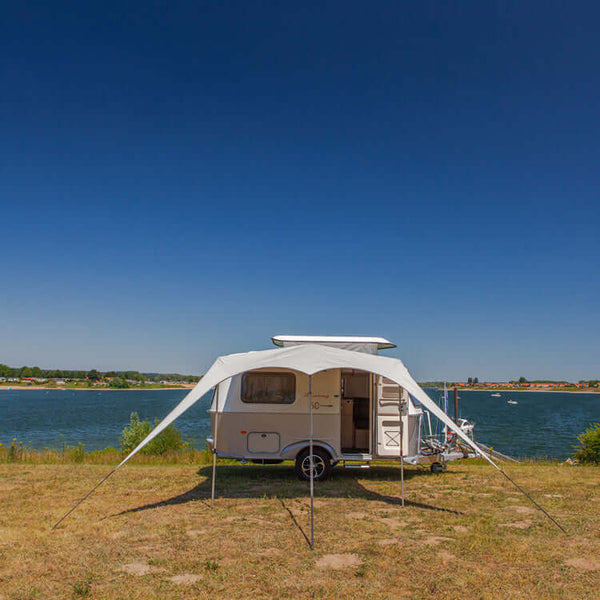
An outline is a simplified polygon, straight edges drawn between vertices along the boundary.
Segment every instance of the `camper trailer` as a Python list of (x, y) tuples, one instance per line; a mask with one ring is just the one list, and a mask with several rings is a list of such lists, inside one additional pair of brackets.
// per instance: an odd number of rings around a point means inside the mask
[[(347, 467), (366, 468), (372, 460), (402, 460), (410, 464), (429, 463), (435, 472), (443, 469), (446, 461), (463, 457), (463, 453), (422, 451), (421, 428), (424, 411), (403, 387), (382, 375), (353, 368), (334, 368), (317, 372), (311, 377), (303, 372), (287, 368), (266, 367), (245, 371), (220, 382), (216, 387), (211, 405), (212, 435), (208, 439), (209, 448), (219, 457), (269, 464), (289, 460), (294, 461), (298, 477), (307, 481), (310, 477), (309, 442), (312, 438), (314, 479), (324, 479), (329, 475), (332, 467), (339, 463)], [(381, 350), (396, 347), (389, 340), (377, 337), (286, 336), (272, 337), (273, 344), (282, 348), (312, 344), (374, 355)]]

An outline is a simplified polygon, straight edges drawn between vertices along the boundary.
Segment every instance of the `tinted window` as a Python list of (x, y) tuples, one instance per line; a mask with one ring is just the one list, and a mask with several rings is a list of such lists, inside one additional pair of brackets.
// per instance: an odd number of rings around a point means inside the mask
[(252, 403), (292, 404), (295, 399), (296, 378), (294, 373), (274, 372), (249, 372), (242, 375), (242, 385), (241, 398), (243, 402)]

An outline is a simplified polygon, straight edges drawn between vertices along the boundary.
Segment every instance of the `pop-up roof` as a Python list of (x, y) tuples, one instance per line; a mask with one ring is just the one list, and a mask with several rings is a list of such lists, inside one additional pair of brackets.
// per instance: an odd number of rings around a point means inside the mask
[(372, 354), (377, 354), (378, 350), (392, 348), (397, 346), (385, 338), (379, 337), (353, 336), (316, 336), (294, 335), (278, 335), (271, 338), (275, 345), (281, 347), (288, 347), (306, 344), (316, 344), (323, 345)]

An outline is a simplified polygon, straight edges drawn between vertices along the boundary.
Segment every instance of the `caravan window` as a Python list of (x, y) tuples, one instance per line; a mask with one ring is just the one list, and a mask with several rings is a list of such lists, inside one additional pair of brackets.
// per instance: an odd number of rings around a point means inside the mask
[(292, 404), (295, 400), (296, 377), (294, 373), (278, 372), (247, 372), (242, 377), (242, 381), (241, 400), (246, 403)]

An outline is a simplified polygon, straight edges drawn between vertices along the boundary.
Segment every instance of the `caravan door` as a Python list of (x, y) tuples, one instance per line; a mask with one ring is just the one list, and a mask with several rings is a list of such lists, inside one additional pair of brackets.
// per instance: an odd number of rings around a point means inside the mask
[(400, 444), (402, 435), (401, 428), (401, 388), (396, 383), (381, 376), (377, 376), (376, 387), (376, 429), (375, 433), (376, 441), (376, 455), (390, 457), (400, 457)]

